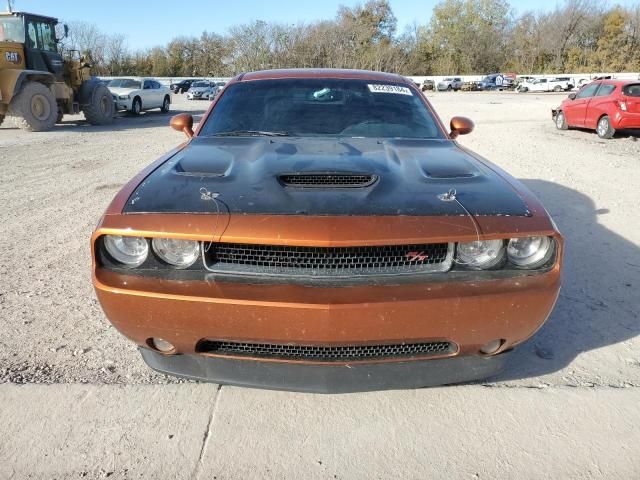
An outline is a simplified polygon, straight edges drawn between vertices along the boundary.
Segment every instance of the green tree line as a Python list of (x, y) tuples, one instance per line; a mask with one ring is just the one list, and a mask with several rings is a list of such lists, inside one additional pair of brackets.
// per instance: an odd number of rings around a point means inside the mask
[(206, 76), (231, 76), (241, 72), (261, 69), (306, 67), (353, 68), (386, 71), (409, 75), (481, 74), (509, 70), (517, 73), (604, 72), (640, 71), (640, 4), (631, 7), (607, 6), (596, 0), (566, 0), (551, 11), (529, 11), (518, 15), (506, 0), (443, 0), (436, 5), (428, 22), (409, 26), (400, 33), (390, 2), (386, 0), (369, 0), (353, 7), (340, 7), (334, 18), (307, 24), (290, 25), (273, 22), (257, 21), (232, 27), (225, 33), (204, 32), (198, 37), (181, 36), (173, 39), (167, 45), (141, 50), (129, 47), (124, 36), (104, 34), (95, 25), (71, 21), (71, 34), (65, 41), (65, 47), (91, 51), (98, 75), (147, 75), (167, 77)]

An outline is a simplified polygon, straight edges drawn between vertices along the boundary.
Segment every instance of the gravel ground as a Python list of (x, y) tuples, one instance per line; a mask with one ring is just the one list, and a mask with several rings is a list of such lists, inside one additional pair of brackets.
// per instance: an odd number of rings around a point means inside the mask
[[(2, 234), (0, 238), (0, 383), (53, 383), (138, 384), (180, 382), (149, 371), (134, 348), (106, 321), (91, 287), (89, 239), (94, 225), (118, 189), (144, 166), (181, 141), (183, 136), (167, 127), (170, 115), (150, 111), (139, 118), (120, 116), (110, 128), (88, 126), (80, 116), (65, 117), (64, 123), (47, 133), (26, 133), (12, 127), (9, 118), (0, 129), (0, 167), (3, 171), (0, 192)], [(453, 115), (467, 115), (475, 121), (478, 128), (460, 141), (524, 181), (541, 198), (567, 239), (563, 291), (553, 314), (541, 331), (518, 351), (507, 371), (486, 385), (493, 387), (607, 387), (628, 388), (640, 386), (639, 322), (640, 240), (637, 206), (640, 202), (640, 140), (626, 135), (605, 142), (589, 131), (557, 131), (550, 119), (550, 111), (563, 97), (555, 94), (521, 95), (510, 93), (457, 92), (428, 95), (445, 122)], [(202, 114), (209, 102), (187, 102), (182, 95), (174, 99), (173, 110)]]

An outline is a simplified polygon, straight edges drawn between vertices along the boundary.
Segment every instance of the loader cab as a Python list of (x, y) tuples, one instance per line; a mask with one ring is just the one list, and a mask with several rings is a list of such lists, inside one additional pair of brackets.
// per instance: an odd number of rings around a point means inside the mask
[(23, 23), (25, 36), (24, 47), (25, 65), (28, 70), (46, 71), (52, 73), (55, 77), (57, 81), (63, 81), (64, 71), (64, 61), (62, 56), (58, 50), (58, 42), (56, 36), (55, 28), (58, 22), (55, 18), (19, 12), (14, 12), (13, 15), (21, 19)]

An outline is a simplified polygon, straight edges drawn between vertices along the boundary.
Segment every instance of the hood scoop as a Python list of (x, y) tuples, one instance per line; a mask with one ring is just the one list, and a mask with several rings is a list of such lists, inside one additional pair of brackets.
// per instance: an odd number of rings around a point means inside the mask
[(196, 177), (225, 177), (229, 175), (233, 165), (234, 159), (233, 155), (227, 151), (216, 147), (204, 147), (197, 145), (180, 153), (173, 169), (173, 173), (178, 175)]
[(283, 174), (279, 175), (280, 183), (286, 187), (301, 188), (321, 188), (325, 189), (344, 188), (361, 188), (370, 186), (376, 182), (378, 177), (375, 175), (360, 173), (344, 173), (332, 172), (310, 173), (297, 173)]

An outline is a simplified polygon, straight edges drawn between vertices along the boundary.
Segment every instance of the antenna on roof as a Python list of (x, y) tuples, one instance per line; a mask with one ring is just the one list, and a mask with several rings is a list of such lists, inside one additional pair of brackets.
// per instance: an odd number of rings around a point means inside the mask
[(13, 1), (15, 0), (7, 0), (7, 2), (8, 12), (11, 13), (13, 12)]

